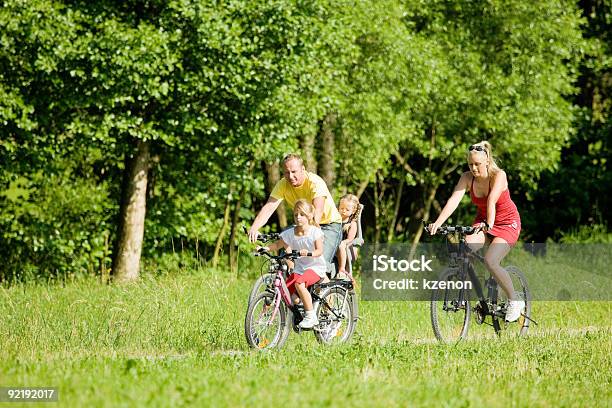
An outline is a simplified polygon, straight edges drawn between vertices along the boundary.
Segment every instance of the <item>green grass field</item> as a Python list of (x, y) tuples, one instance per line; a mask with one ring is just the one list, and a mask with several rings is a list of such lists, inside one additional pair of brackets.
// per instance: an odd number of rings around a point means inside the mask
[(526, 338), (494, 338), (492, 329), (471, 323), (470, 339), (457, 345), (437, 345), (430, 326), (428, 302), (360, 302), (361, 318), (351, 344), (328, 348), (318, 344), (311, 333), (291, 334), (284, 350), (261, 353), (249, 350), (243, 336), (243, 321), (251, 279), (237, 279), (225, 273), (203, 273), (147, 278), (131, 286), (106, 286), (88, 278), (62, 286), (22, 285), (0, 290), (0, 386), (59, 386), (59, 406), (275, 406), (281, 404), (327, 406), (564, 406), (609, 406), (611, 402), (612, 302), (535, 302), (532, 315), (539, 323)]

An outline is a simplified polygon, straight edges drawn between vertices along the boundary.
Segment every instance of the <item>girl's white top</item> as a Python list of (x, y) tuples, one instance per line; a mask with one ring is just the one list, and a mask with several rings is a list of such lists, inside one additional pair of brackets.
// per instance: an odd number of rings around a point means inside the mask
[[(320, 228), (311, 225), (307, 233), (302, 236), (296, 236), (294, 228), (287, 229), (280, 234), (280, 238), (293, 250), (298, 250), (305, 249), (310, 252), (314, 252), (315, 248), (315, 240), (324, 238), (323, 233)], [(295, 262), (294, 273), (303, 274), (306, 269), (311, 269), (321, 277), (326, 277), (327, 265), (323, 257), (324, 256), (313, 257), (307, 256), (305, 257), (299, 257)]]

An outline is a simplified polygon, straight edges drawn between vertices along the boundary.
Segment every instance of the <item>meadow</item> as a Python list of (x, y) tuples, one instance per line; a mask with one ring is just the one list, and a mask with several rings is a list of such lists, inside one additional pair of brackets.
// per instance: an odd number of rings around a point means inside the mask
[(104, 285), (95, 278), (85, 278), (62, 284), (24, 284), (0, 289), (0, 386), (59, 386), (59, 406), (252, 406), (256, 405), (375, 406), (602, 406), (611, 404), (612, 302), (534, 302), (533, 315), (540, 325), (531, 327), (528, 337), (494, 336), (492, 328), (471, 324), (469, 340), (453, 345), (437, 344), (431, 330), (428, 302), (360, 302), (360, 316), (355, 335), (349, 344), (328, 348), (318, 344), (311, 333), (291, 334), (284, 349), (264, 353), (250, 350), (243, 336), (243, 322), (252, 276), (239, 278), (225, 271), (202, 270), (179, 274), (145, 275), (138, 283), (126, 286)]

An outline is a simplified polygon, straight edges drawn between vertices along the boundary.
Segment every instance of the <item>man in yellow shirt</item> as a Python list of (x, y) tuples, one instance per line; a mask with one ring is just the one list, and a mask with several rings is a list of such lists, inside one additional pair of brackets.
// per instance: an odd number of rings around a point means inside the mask
[(293, 154), (289, 154), (283, 160), (284, 177), (275, 185), (268, 200), (257, 215), (249, 232), (249, 242), (255, 242), (257, 238), (259, 229), (264, 226), (280, 204), (284, 199), (292, 209), (298, 199), (305, 199), (312, 203), (315, 208), (315, 220), (320, 226), (324, 234), (324, 242), (323, 255), (328, 264), (328, 271), (332, 271), (331, 264), (342, 238), (342, 220), (327, 186), (324, 180), (316, 174), (306, 171), (300, 156)]

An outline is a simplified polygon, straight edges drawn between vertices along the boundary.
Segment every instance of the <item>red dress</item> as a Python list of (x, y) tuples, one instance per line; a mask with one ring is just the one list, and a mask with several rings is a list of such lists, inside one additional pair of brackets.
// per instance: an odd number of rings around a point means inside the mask
[[(501, 194), (496, 204), (496, 212), (494, 224), (492, 228), (487, 233), (495, 237), (499, 237), (503, 239), (511, 245), (513, 245), (517, 242), (521, 228), (521, 222), (519, 213), (515, 203), (511, 200), (509, 190), (505, 189)], [(473, 190), (474, 177), (472, 179), (470, 194), (471, 201), (477, 206), (478, 211), (474, 221), (474, 225), (481, 223), (486, 221), (487, 213), (487, 207), (488, 195), (484, 197), (476, 197)]]

